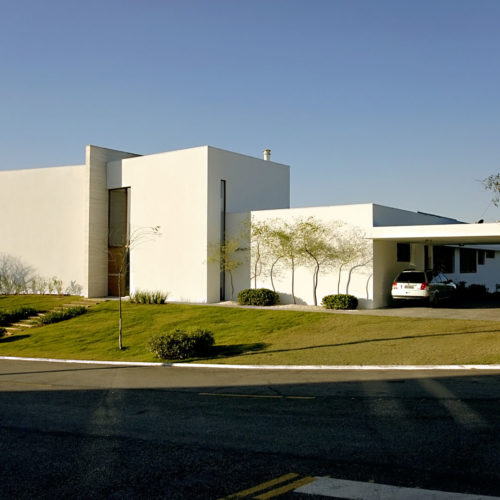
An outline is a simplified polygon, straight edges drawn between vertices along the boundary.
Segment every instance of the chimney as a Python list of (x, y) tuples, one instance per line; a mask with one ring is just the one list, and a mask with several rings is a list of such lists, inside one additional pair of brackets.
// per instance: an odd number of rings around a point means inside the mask
[(266, 161), (270, 161), (271, 154), (271, 150), (270, 149), (267, 149), (263, 150), (263, 159)]

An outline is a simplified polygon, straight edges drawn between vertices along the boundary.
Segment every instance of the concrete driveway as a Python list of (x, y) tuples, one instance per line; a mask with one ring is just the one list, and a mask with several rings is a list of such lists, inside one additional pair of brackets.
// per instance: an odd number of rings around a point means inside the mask
[(240, 306), (236, 302), (228, 301), (216, 304), (209, 304), (218, 307), (232, 307), (256, 309), (265, 309), (288, 310), (319, 312), (336, 314), (359, 315), (368, 315), (402, 317), (430, 318), (439, 319), (485, 320), (490, 321), (500, 321), (500, 307), (466, 308), (448, 308), (440, 307), (438, 308), (426, 307), (419, 305), (412, 305), (408, 307), (399, 307), (376, 309), (344, 310), (328, 310), (320, 306), (300, 305), (295, 305), (291, 304), (261, 307), (255, 306)]

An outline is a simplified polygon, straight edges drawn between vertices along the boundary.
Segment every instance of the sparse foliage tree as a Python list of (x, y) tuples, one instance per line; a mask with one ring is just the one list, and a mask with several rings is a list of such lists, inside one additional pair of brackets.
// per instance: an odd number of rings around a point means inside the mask
[(300, 250), (303, 252), (303, 257), (313, 262), (313, 293), (314, 305), (318, 306), (317, 295), (317, 288), (321, 266), (333, 264), (337, 258), (338, 253), (338, 249), (335, 243), (335, 228), (339, 224), (326, 224), (312, 217), (307, 219), (300, 219), (295, 222), (296, 237), (298, 241)]
[(264, 253), (266, 249), (266, 241), (268, 240), (270, 227), (263, 221), (256, 221), (253, 217), (250, 224), (250, 239), (251, 245), (252, 267), (252, 272), (251, 279), (254, 283), (254, 288), (257, 288), (257, 279), (261, 274), (264, 257)]
[(362, 236), (362, 234), (358, 228), (352, 227), (348, 230), (343, 232), (338, 235), (338, 252), (337, 256), (338, 268), (337, 295), (340, 293), (340, 287), (342, 272), (346, 267), (356, 265), (361, 258), (362, 260), (363, 249), (366, 243)]
[(117, 269), (119, 305), (119, 334), (118, 339), (119, 349), (123, 351), (122, 336), (122, 297), (124, 290), (122, 290), (122, 279), (127, 270), (130, 252), (131, 249), (152, 239), (161, 235), (160, 230), (160, 226), (154, 226), (150, 227), (141, 227), (126, 235), (125, 245), (121, 247), (121, 251), (110, 253), (110, 258), (114, 258)]
[(26, 291), (29, 283), (31, 281), (34, 271), (32, 267), (25, 264), (18, 258), (7, 254), (0, 254), (0, 294), (18, 294)]
[(234, 283), (233, 272), (241, 266), (245, 261), (243, 251), (246, 250), (242, 247), (240, 234), (230, 238), (227, 238), (223, 244), (211, 244), (208, 248), (208, 262), (218, 263), (220, 267), (220, 272), (226, 272), (230, 275), (231, 295), (231, 301), (234, 297)]
[(297, 222), (294, 221), (290, 223), (284, 222), (281, 227), (276, 227), (274, 236), (280, 248), (280, 255), (279, 260), (284, 260), (290, 266), (291, 272), (291, 293), (294, 305), (296, 304), (295, 289), (295, 269), (304, 261), (304, 254), (303, 247), (297, 237)]
[(358, 245), (357, 249), (356, 254), (353, 258), (352, 264), (349, 270), (345, 293), (349, 295), (349, 288), (353, 272), (355, 269), (362, 268), (366, 266), (372, 261), (373, 257), (373, 246), (369, 240), (364, 239), (360, 232), (358, 236)]
[(264, 255), (265, 259), (269, 265), (269, 277), (273, 291), (276, 292), (274, 280), (277, 265), (285, 256), (286, 243), (288, 239), (281, 220), (274, 219), (266, 223), (266, 227), (263, 240), (264, 246)]
[(493, 193), (492, 201), (494, 205), (498, 207), (500, 203), (500, 173), (496, 173), (498, 174), (493, 174), (488, 177), (482, 181), (485, 188)]

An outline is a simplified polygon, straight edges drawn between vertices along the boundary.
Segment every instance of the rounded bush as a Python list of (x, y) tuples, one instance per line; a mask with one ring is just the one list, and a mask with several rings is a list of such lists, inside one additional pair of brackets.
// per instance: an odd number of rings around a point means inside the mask
[(192, 357), (207, 355), (214, 343), (214, 338), (211, 331), (200, 329), (196, 329), (191, 331), (187, 331), (179, 329), (174, 330), (151, 338), (149, 344), (150, 351), (161, 359), (184, 359)]
[(279, 303), (279, 294), (269, 289), (263, 288), (257, 289), (245, 289), (239, 292), (238, 297), (238, 303), (241, 305), (270, 306)]
[(0, 338), (4, 336), (7, 331), (5, 328), (1, 327), (0, 328)]
[(322, 304), (325, 308), (332, 309), (356, 309), (358, 305), (358, 300), (355, 296), (347, 294), (336, 294), (324, 296), (322, 300)]

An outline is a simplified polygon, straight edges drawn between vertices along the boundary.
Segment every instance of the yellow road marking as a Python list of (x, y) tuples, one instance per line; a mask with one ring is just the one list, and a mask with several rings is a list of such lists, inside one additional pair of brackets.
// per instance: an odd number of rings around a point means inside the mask
[(311, 477), (306, 477), (301, 479), (285, 485), (281, 487), (255, 497), (253, 498), (261, 500), (266, 500), (283, 494), (300, 487), (305, 485), (315, 480), (315, 478)]
[(295, 473), (289, 473), (269, 481), (265, 482), (253, 487), (228, 496), (219, 500), (227, 500), (234, 499), (243, 498), (276, 485), (299, 476)]
[(247, 398), (252, 398), (275, 399), (287, 399), (306, 400), (317, 399), (313, 396), (292, 396), (270, 395), (257, 395), (249, 394), (227, 393), (198, 393), (199, 396), (213, 396), (224, 397)]

